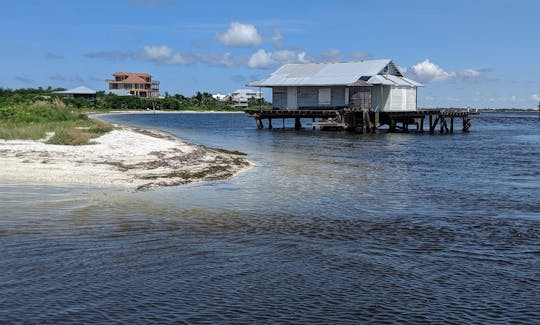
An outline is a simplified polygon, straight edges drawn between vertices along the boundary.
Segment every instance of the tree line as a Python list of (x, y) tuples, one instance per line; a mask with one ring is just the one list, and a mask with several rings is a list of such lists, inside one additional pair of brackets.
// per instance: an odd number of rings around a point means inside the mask
[[(14, 89), (0, 88), (0, 107), (27, 105), (31, 105), (37, 102), (56, 102), (61, 101), (68, 107), (84, 109), (123, 110), (205, 110), (232, 111), (238, 111), (246, 108), (234, 107), (232, 100), (220, 101), (212, 97), (211, 93), (199, 91), (190, 97), (179, 94), (171, 95), (166, 92), (164, 97), (160, 98), (141, 98), (133, 96), (120, 96), (113, 94), (108, 94), (103, 91), (97, 92), (95, 101), (82, 98), (64, 98), (62, 95), (53, 93), (56, 91), (63, 91), (63, 88), (54, 88), (50, 87), (46, 88), (38, 87), (40, 88), (28, 88)], [(270, 104), (263, 99), (251, 99), (248, 103), (248, 108), (267, 108)]]

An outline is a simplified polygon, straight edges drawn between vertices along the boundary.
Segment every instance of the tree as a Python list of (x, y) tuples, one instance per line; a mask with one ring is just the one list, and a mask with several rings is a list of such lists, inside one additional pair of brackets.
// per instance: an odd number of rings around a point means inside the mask
[(195, 97), (197, 101), (197, 105), (200, 106), (201, 106), (203, 98), (203, 94), (199, 91), (198, 90)]

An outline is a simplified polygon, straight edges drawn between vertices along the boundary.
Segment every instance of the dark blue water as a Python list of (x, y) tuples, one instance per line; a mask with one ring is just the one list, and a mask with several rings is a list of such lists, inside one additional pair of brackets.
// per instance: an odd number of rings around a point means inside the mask
[(196, 143), (245, 152), (257, 166), (231, 180), (138, 192), (113, 189), (14, 184), (4, 181), (0, 185), (0, 319), (4, 322), (96, 322), (271, 323), (359, 323), (364, 322), (425, 323), (540, 323), (540, 124), (536, 113), (485, 113), (473, 119), (472, 133), (448, 135), (388, 134), (363, 135), (306, 129), (297, 131), (274, 122), (274, 130), (257, 130), (252, 119), (237, 114), (187, 115), (118, 115), (105, 118), (111, 122), (160, 129)]

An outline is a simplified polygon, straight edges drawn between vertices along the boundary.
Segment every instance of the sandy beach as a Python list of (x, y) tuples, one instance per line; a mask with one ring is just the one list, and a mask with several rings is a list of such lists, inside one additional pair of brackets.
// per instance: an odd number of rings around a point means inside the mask
[(136, 189), (146, 189), (159, 186), (171, 186), (197, 182), (227, 179), (253, 165), (241, 155), (223, 150), (209, 148), (189, 143), (164, 133), (127, 127), (118, 127), (111, 132), (93, 140), (93, 145), (71, 146), (46, 144), (44, 139), (38, 141), (20, 140), (0, 140), (0, 179), (13, 180), (43, 184), (72, 184), (106, 186), (118, 186)]

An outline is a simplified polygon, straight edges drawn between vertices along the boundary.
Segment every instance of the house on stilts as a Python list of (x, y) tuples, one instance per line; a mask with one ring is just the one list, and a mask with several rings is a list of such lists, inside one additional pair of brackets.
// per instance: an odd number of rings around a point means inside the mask
[[(272, 111), (247, 111), (257, 122), (259, 129), (264, 126), (262, 120), (267, 118), (271, 129), (273, 119), (296, 118), (295, 128), (301, 128), (300, 118), (312, 118), (314, 126), (361, 130), (365, 132), (374, 130), (384, 124), (389, 125), (391, 132), (399, 128), (407, 132), (409, 124), (416, 124), (418, 130), (427, 115), (431, 118), (430, 131), (439, 123), (444, 123), (445, 131), (450, 131), (443, 116), (433, 122), (433, 116), (442, 116), (439, 111), (420, 111), (417, 107), (417, 91), (421, 84), (404, 76), (392, 60), (369, 60), (357, 62), (288, 64), (281, 67), (267, 78), (249, 83), (250, 87), (267, 87), (272, 89)], [(462, 115), (450, 115), (453, 130), (453, 117)]]

